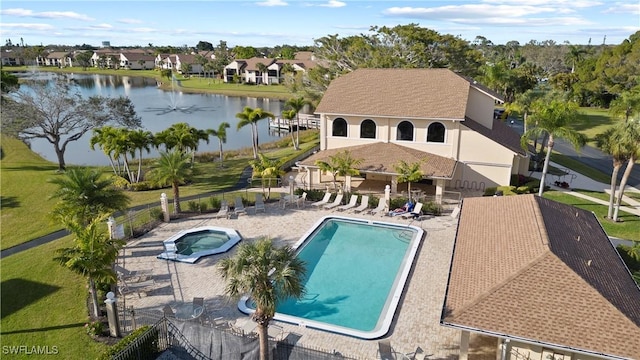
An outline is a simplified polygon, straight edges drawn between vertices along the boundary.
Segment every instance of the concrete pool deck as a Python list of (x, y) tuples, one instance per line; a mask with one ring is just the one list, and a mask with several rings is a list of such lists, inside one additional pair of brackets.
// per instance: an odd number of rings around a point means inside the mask
[[(172, 305), (182, 302), (191, 302), (194, 297), (204, 297), (207, 310), (213, 317), (222, 317), (232, 322), (238, 319), (244, 320), (248, 317), (238, 310), (235, 301), (229, 301), (224, 294), (225, 283), (217, 272), (216, 265), (219, 259), (234, 255), (235, 248), (228, 253), (204, 257), (194, 264), (181, 263), (157, 259), (157, 255), (163, 251), (162, 242), (181, 230), (204, 226), (216, 226), (232, 228), (240, 233), (244, 241), (253, 241), (264, 236), (271, 237), (277, 245), (292, 245), (322, 217), (330, 214), (351, 216), (352, 214), (313, 209), (309, 205), (304, 209), (283, 209), (277, 204), (267, 204), (267, 212), (255, 214), (252, 208), (248, 208), (248, 215), (242, 215), (236, 219), (214, 219), (210, 213), (161, 225), (144, 236), (129, 242), (121, 252), (119, 263), (129, 270), (150, 270), (156, 280), (156, 287), (140, 298), (135, 294), (127, 295), (123, 305), (137, 309), (160, 310), (167, 304)], [(412, 353), (419, 346), (430, 359), (458, 357), (459, 332), (439, 325), (457, 221), (448, 215), (414, 222), (413, 225), (420, 226), (427, 232), (420, 248), (389, 332), (384, 338), (389, 339), (394, 350), (401, 353)], [(276, 322), (286, 332), (299, 335), (298, 344), (366, 359), (376, 359), (377, 340), (364, 340), (283, 323)], [(373, 219), (396, 223), (409, 224), (410, 220), (393, 217), (385, 217), (366, 215), (353, 215), (357, 218)]]

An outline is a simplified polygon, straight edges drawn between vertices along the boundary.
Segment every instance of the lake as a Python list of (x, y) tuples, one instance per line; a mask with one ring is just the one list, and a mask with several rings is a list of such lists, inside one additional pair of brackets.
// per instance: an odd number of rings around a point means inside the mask
[[(238, 119), (234, 116), (246, 106), (254, 108), (259, 107), (279, 117), (285, 102), (281, 100), (264, 98), (235, 97), (213, 94), (196, 94), (177, 91), (164, 91), (158, 88), (155, 79), (139, 77), (74, 73), (68, 76), (75, 82), (80, 93), (84, 96), (98, 95), (108, 97), (126, 96), (131, 99), (137, 114), (141, 117), (143, 129), (156, 133), (163, 130), (176, 123), (185, 122), (198, 129), (217, 129), (220, 123), (226, 121), (232, 126), (227, 129), (227, 143), (223, 145), (223, 151), (251, 147), (251, 130), (248, 125), (237, 131)], [(65, 155), (65, 163), (76, 165), (109, 165), (108, 158), (98, 147), (92, 151), (89, 144), (92, 134), (91, 130), (77, 141), (69, 143)], [(32, 150), (46, 159), (58, 163), (52, 146), (46, 139), (34, 139), (30, 141)], [(282, 138), (287, 133), (277, 133), (270, 128), (266, 119), (257, 124), (260, 144)], [(219, 147), (218, 139), (211, 136), (209, 144), (201, 142), (197, 152), (217, 151)], [(21, 76), (50, 78), (52, 73), (26, 73)], [(145, 158), (157, 156), (157, 150), (153, 149), (149, 154), (144, 154)]]

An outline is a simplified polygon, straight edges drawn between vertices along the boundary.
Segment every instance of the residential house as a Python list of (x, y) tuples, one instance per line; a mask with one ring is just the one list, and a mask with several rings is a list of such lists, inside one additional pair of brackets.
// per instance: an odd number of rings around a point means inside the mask
[[(230, 83), (234, 82), (234, 76), (238, 76), (241, 82), (251, 84), (269, 84), (270, 71), (269, 70), (265, 72), (261, 71), (259, 64), (262, 64), (268, 68), (276, 61), (275, 59), (267, 58), (254, 57), (249, 59), (238, 59), (233, 61), (224, 68), (224, 77), (223, 75), (224, 82), (228, 82)], [(275, 73), (270, 73), (275, 77)]]
[[(177, 54), (175, 58), (176, 66), (175, 68), (177, 72), (184, 75), (197, 74), (203, 72), (203, 65), (198, 62), (196, 56), (191, 54)], [(185, 72), (183, 68), (184, 63), (190, 65), (191, 67), (189, 72)]]
[(301, 72), (305, 72), (310, 69), (316, 66), (316, 62), (310, 59), (306, 60), (297, 59), (297, 60), (278, 59), (273, 63), (267, 67), (268, 71), (267, 76), (267, 84), (278, 84), (282, 83), (285, 75), (282, 71), (284, 64), (290, 64), (293, 69), (295, 73)]
[(11, 49), (2, 49), (1, 54), (1, 62), (2, 66), (17, 66), (24, 65), (24, 61), (21, 57), (19, 52), (14, 51)]
[(91, 58), (91, 62), (94, 67), (105, 68), (119, 68), (121, 59), (120, 51), (109, 48), (106, 48), (95, 50)]
[(71, 67), (72, 65), (71, 52), (65, 52), (53, 51), (43, 56), (41, 61), (43, 62), (38, 65), (44, 66), (59, 67), (59, 68), (66, 67)]
[(469, 340), (479, 336), (495, 338), (496, 358), (503, 360), (535, 359), (546, 360), (640, 359), (640, 289), (593, 213), (534, 195), (467, 198), (462, 203), (441, 321), (441, 325), (460, 330), (461, 336), (459, 360), (468, 359)]
[(154, 55), (137, 52), (120, 52), (119, 65), (122, 68), (134, 70), (140, 70), (155, 69), (155, 61), (156, 57)]
[(358, 69), (332, 81), (315, 111), (320, 117), (320, 152), (298, 163), (300, 169), (305, 172), (303, 182), (306, 187), (315, 187), (323, 180), (321, 172), (315, 164), (317, 160), (328, 161), (329, 156), (348, 149), (364, 162), (358, 169), (366, 179), (381, 180), (390, 183), (392, 193), (397, 192), (397, 174), (394, 167), (402, 160), (420, 163), (426, 185), (431, 186), (439, 202), (445, 188), (463, 188), (479, 190), (492, 186), (509, 184), (512, 175), (527, 173), (529, 160), (528, 153), (520, 147), (520, 136), (506, 124), (493, 118), (494, 104), (503, 100), (497, 94), (475, 82), (446, 69)]

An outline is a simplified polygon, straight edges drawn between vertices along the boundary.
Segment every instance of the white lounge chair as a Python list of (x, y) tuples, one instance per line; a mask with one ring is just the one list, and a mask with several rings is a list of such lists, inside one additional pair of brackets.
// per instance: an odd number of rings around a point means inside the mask
[(140, 293), (143, 292), (145, 293), (151, 290), (155, 287), (155, 282), (153, 279), (144, 281), (136, 282), (130, 282), (128, 283), (122, 279), (120, 279), (120, 284), (118, 287), (119, 292), (123, 296), (133, 293), (137, 294), (140, 299), (141, 297)]
[(228, 218), (229, 216), (229, 208), (226, 200), (222, 200), (221, 203), (219, 211), (214, 216), (214, 218)]
[(345, 205), (339, 206), (337, 209), (337, 210), (342, 211), (344, 211), (355, 207), (357, 203), (358, 197), (358, 195), (351, 195), (350, 202)]
[(266, 212), (265, 204), (264, 201), (263, 197), (261, 193), (257, 193), (255, 199), (255, 212), (261, 211)]
[(139, 280), (147, 276), (152, 275), (152, 270), (148, 269), (144, 270), (133, 270), (135, 271), (128, 270), (121, 266), (115, 263), (114, 268), (118, 278), (129, 281), (134, 280)]
[(318, 208), (325, 205), (329, 203), (330, 198), (332, 194), (328, 192), (326, 192), (322, 200), (312, 203), (311, 205)]
[(369, 203), (369, 196), (367, 195), (363, 195), (361, 199), (361, 202), (359, 206), (353, 209), (353, 212), (356, 213), (362, 212), (368, 209)]
[(299, 208), (302, 206), (304, 209), (306, 202), (307, 192), (303, 192), (303, 194), (297, 199), (296, 200), (297, 207)]
[(414, 208), (411, 212), (403, 213), (401, 216), (404, 218), (417, 218), (421, 216), (422, 206), (423, 208), (423, 203), (419, 202), (417, 202), (415, 207)]
[(243, 203), (242, 198), (238, 196), (238, 197), (235, 198), (234, 208), (234, 212), (236, 215), (243, 214), (247, 214), (246, 210)]
[(331, 209), (340, 205), (342, 201), (343, 197), (343, 194), (338, 194), (332, 203), (326, 204), (324, 205), (324, 209)]
[(369, 213), (373, 215), (380, 214), (385, 214), (386, 202), (384, 197), (381, 197), (379, 200), (378, 206), (370, 211)]

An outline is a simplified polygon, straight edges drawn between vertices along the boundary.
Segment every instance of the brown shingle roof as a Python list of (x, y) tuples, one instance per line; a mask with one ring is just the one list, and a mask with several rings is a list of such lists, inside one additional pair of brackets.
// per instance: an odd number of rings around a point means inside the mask
[(469, 92), (470, 84), (467, 80), (447, 69), (358, 69), (332, 81), (325, 93), (315, 112), (331, 114), (368, 116), (372, 115), (408, 118), (464, 119)]
[(253, 58), (247, 59), (240, 59), (234, 60), (239, 64), (243, 63), (247, 64), (245, 70), (252, 71), (257, 71), (259, 70), (257, 66), (258, 63), (262, 63), (266, 66), (268, 66), (275, 62), (275, 59), (270, 58), (266, 58), (254, 57)]
[(329, 158), (343, 151), (348, 150), (354, 159), (363, 159), (362, 163), (358, 167), (359, 170), (369, 172), (396, 173), (395, 167), (401, 159), (410, 164), (418, 162), (421, 164), (421, 171), (425, 177), (440, 178), (444, 178), (449, 179), (453, 177), (457, 162), (452, 159), (410, 148), (392, 143), (385, 143), (380, 142), (375, 143), (320, 151), (300, 162), (301, 165), (316, 167), (315, 162), (318, 160), (329, 162)]
[(502, 121), (495, 119), (493, 120), (492, 129), (489, 129), (468, 117), (465, 117), (465, 121), (461, 123), (468, 128), (479, 133), (484, 136), (502, 145), (520, 155), (526, 156), (527, 152), (520, 146), (520, 135)]
[(441, 323), (544, 344), (557, 345), (574, 350), (626, 358), (640, 358), (640, 342), (627, 339), (640, 339), (640, 291), (595, 217), (592, 213), (533, 195), (464, 199), (456, 239), (448, 288)]

